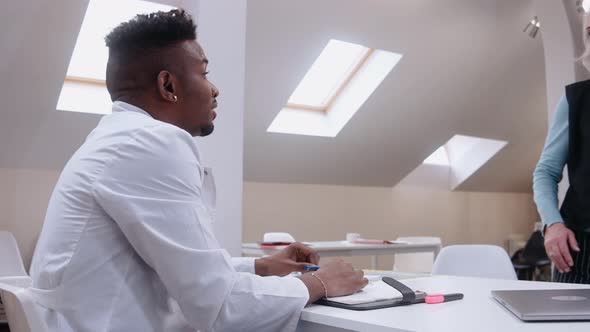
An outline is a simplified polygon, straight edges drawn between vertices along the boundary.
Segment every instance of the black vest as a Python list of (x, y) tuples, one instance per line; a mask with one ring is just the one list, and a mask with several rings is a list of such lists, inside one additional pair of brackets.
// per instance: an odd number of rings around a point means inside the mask
[(569, 147), (567, 161), (568, 175), (570, 185), (561, 209), (561, 214), (567, 226), (575, 230), (583, 230), (590, 227), (590, 80), (581, 82), (577, 82), (566, 87), (566, 95), (569, 106)]

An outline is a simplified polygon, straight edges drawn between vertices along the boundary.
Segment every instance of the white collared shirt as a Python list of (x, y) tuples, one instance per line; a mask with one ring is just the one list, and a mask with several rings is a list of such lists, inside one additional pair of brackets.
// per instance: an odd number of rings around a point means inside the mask
[(66, 165), (52, 194), (43, 228), (35, 252), (31, 268), (33, 287), (30, 291), (35, 296), (52, 331), (110, 331), (294, 331), (302, 309), (308, 300), (308, 290), (299, 279), (291, 277), (261, 277), (254, 274), (254, 261), (250, 258), (232, 258), (219, 246), (211, 227), (215, 201), (214, 183), (211, 172), (201, 166), (197, 147), (192, 137), (182, 129), (154, 119), (141, 109), (122, 102), (114, 102), (112, 114), (104, 117)]

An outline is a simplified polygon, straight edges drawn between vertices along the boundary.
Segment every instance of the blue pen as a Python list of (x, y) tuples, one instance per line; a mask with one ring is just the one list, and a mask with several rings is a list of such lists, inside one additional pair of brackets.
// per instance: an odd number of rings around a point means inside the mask
[(305, 266), (304, 267), (304, 271), (317, 271), (319, 268), (319, 266), (315, 265), (307, 265)]

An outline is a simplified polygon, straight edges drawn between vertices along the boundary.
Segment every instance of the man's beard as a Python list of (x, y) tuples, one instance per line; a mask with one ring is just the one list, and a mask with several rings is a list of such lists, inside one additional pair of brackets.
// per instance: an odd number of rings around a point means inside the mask
[(214, 130), (214, 125), (212, 124), (210, 125), (209, 125), (201, 127), (200, 136), (202, 136), (202, 137), (210, 135)]

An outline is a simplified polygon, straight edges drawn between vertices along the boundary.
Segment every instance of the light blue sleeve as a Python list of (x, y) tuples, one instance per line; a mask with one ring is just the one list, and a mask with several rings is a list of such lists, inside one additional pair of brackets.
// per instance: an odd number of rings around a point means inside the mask
[(561, 98), (554, 115), (554, 119), (550, 127), (544, 148), (539, 161), (534, 172), (533, 181), (534, 200), (544, 225), (550, 225), (557, 222), (564, 222), (558, 208), (558, 184), (562, 178), (563, 169), (567, 160), (569, 140), (569, 135), (568, 131), (569, 125), (569, 105), (565, 96)]

